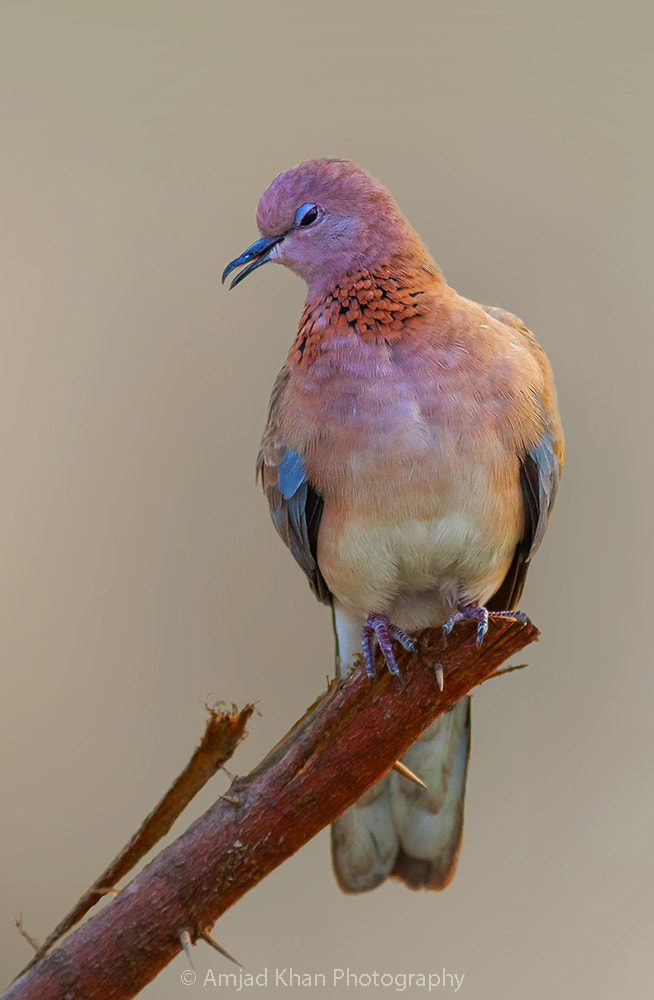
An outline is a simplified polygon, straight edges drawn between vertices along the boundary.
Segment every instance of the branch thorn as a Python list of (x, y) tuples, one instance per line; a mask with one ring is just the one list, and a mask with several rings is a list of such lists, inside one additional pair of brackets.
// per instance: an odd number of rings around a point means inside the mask
[(184, 930), (180, 936), (180, 941), (185, 954), (190, 966), (193, 970), (195, 969), (191, 953), (192, 941), (188, 930)]
[(198, 936), (218, 952), (240, 968), (243, 968), (242, 964), (213, 939), (207, 930), (200, 930)]
[(23, 925), (23, 913), (21, 912), (18, 918), (15, 918), (15, 925), (19, 933), (29, 944), (35, 951), (39, 950), (40, 942), (26, 931)]
[(393, 766), (392, 769), (410, 781), (425, 789), (427, 788), (424, 782), (405, 765), (401, 761), (397, 761)]

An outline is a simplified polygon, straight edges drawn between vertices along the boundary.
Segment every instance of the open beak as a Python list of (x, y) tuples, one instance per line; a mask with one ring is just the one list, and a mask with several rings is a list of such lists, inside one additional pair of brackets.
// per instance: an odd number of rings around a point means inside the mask
[(225, 268), (222, 275), (223, 285), (228, 275), (237, 268), (247, 264), (231, 282), (229, 288), (233, 288), (257, 268), (268, 262), (273, 248), (282, 241), (283, 235), (271, 237), (263, 237), (257, 240), (240, 255), (229, 263)]

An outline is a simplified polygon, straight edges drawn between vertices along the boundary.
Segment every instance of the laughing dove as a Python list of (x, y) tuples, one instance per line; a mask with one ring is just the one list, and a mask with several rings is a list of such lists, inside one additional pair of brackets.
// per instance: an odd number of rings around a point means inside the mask
[[(274, 386), (258, 466), (274, 525), (307, 577), (318, 600), (332, 607), (338, 670), (348, 670), (361, 648), (371, 675), (376, 639), (391, 671), (397, 672), (392, 641), (412, 649), (411, 632), (441, 624), (447, 633), (459, 618), (474, 617), (481, 642), (487, 625), (487, 610), (512, 610), (520, 597), (530, 559), (544, 536), (558, 487), (565, 452), (552, 375), (545, 353), (519, 319), (501, 309), (482, 306), (454, 292), (387, 190), (362, 169), (344, 160), (323, 158), (304, 162), (276, 177), (261, 197), (256, 214), (260, 238), (226, 267), (223, 278), (241, 266), (232, 286), (269, 260), (285, 265), (306, 281), (308, 294), (295, 339)], [(424, 732), (401, 761), (427, 785), (422, 789), (391, 770), (332, 825), (332, 855), (338, 883), (347, 892), (372, 889), (391, 875), (414, 887), (443, 888), (453, 877), (462, 834), (463, 806), (470, 741), (470, 699), (465, 697)]]

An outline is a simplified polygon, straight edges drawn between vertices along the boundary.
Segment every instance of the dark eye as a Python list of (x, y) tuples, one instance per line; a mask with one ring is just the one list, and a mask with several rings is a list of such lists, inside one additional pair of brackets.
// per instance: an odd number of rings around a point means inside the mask
[(321, 213), (320, 207), (316, 204), (303, 204), (297, 211), (295, 217), (295, 223), (297, 226), (306, 227), (312, 225), (318, 218)]

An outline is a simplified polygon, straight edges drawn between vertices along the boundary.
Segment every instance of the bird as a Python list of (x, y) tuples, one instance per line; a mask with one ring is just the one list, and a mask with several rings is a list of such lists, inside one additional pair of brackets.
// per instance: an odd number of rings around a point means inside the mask
[[(531, 560), (547, 528), (564, 464), (564, 442), (552, 371), (544, 351), (522, 321), (508, 311), (467, 300), (448, 285), (441, 270), (387, 189), (364, 169), (343, 158), (309, 159), (279, 174), (261, 195), (255, 216), (260, 237), (224, 268), (223, 281), (236, 270), (230, 289), (269, 261), (284, 265), (306, 282), (307, 294), (297, 332), (273, 388), (257, 466), (275, 528), (305, 574), (316, 597), (332, 609), (338, 676), (354, 667), (361, 651), (372, 679), (377, 642), (390, 672), (399, 673), (392, 643), (414, 649), (412, 635), (431, 625), (449, 633), (457, 621), (470, 618), (477, 622), (477, 641), (482, 643), (490, 611), (506, 613), (516, 608)], [(428, 727), (400, 761), (424, 787), (391, 770), (331, 824), (332, 861), (337, 882), (345, 893), (361, 893), (395, 877), (412, 889), (443, 889), (454, 876), (462, 838), (464, 799), (470, 747), (470, 697), (466, 696)]]

